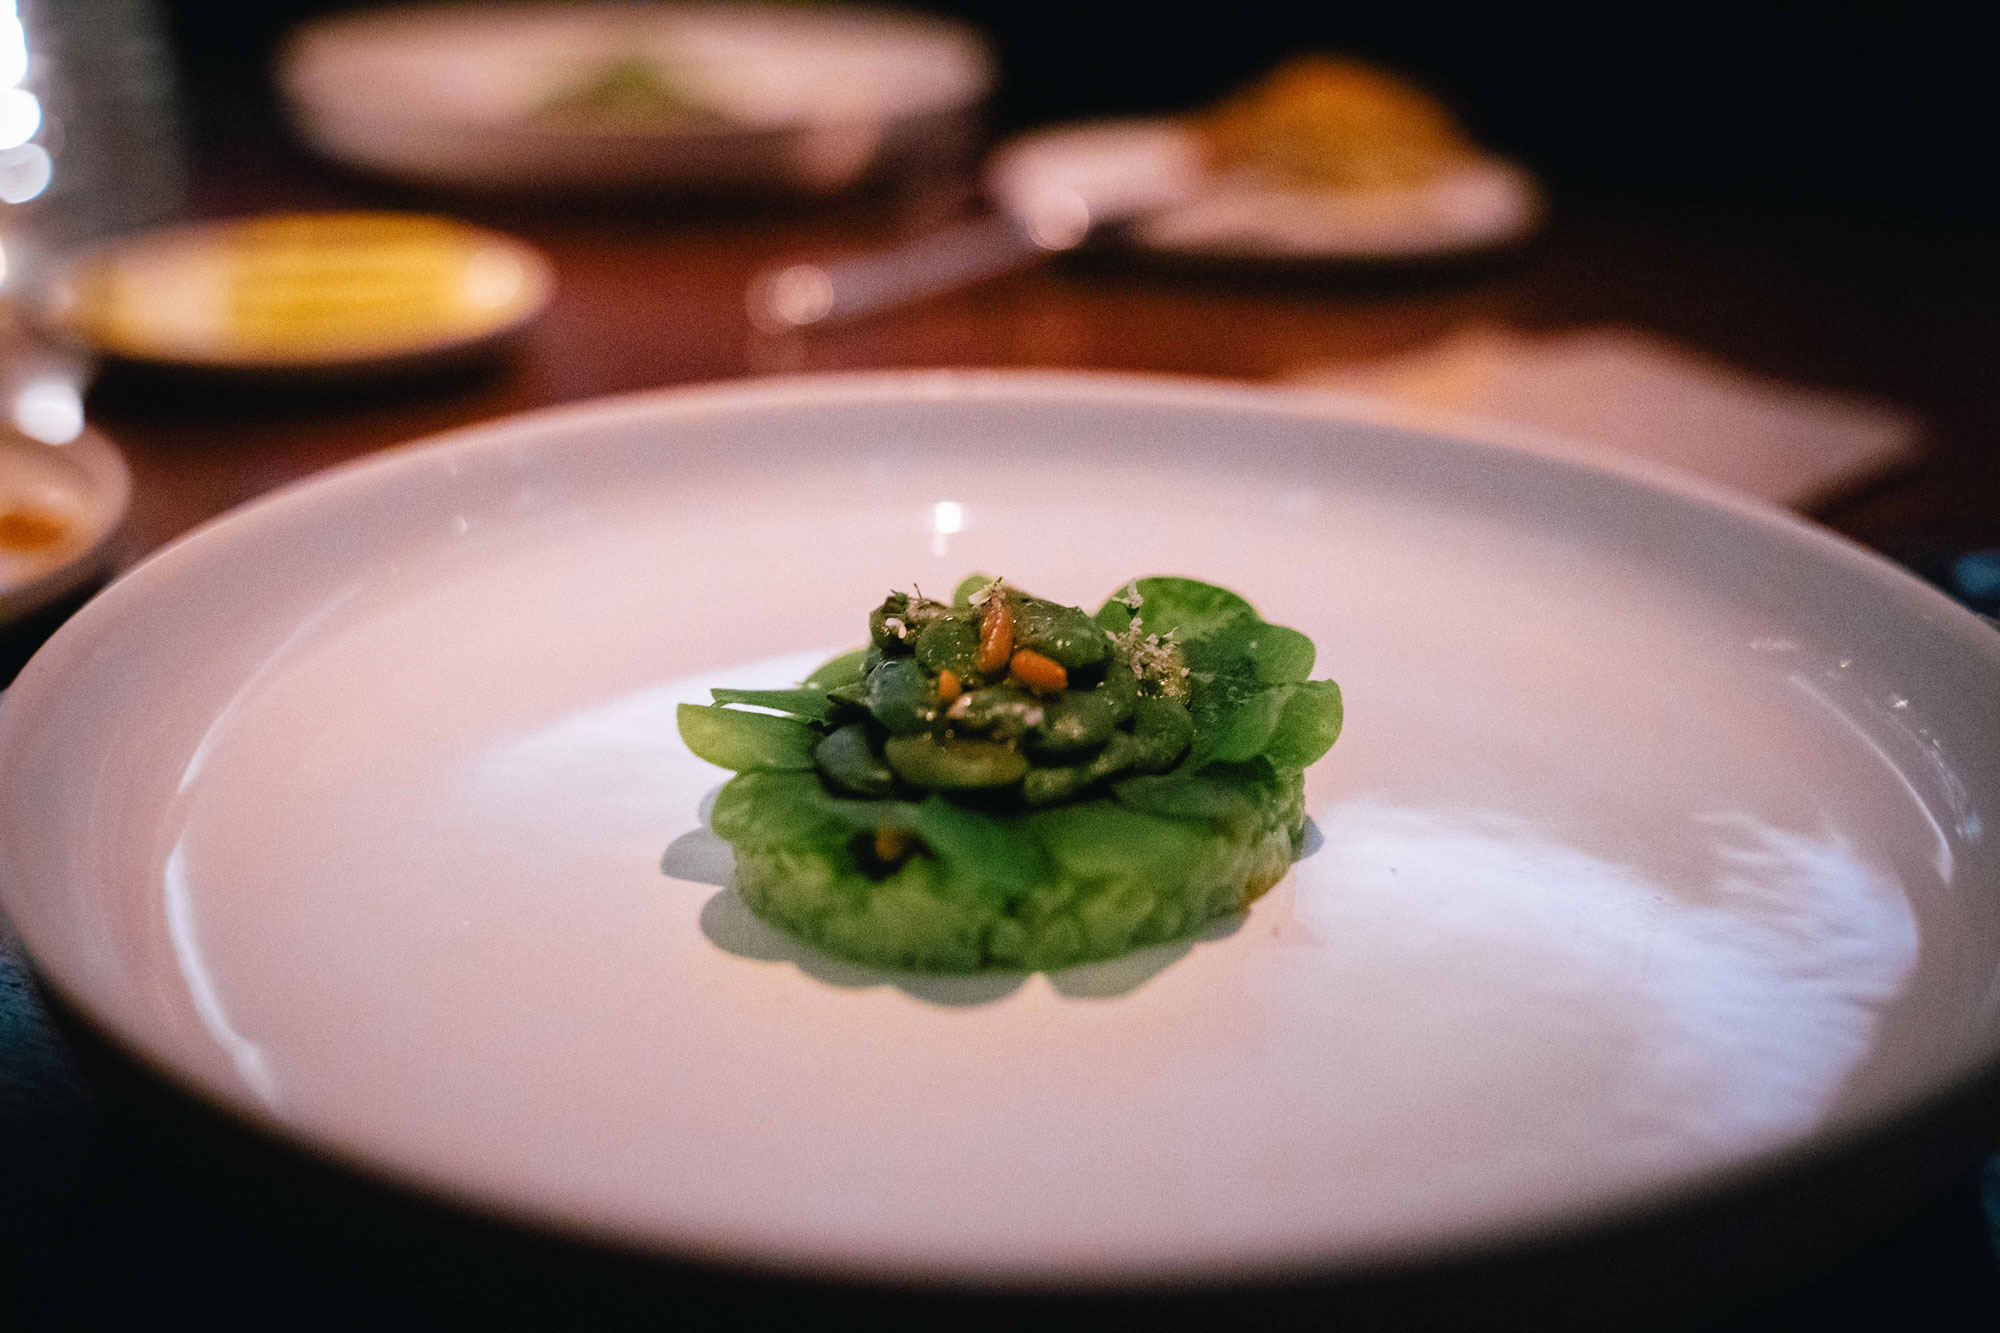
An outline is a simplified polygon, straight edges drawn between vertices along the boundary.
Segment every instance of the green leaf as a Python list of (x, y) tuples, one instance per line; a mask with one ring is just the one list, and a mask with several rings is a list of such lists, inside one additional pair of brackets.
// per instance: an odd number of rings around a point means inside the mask
[(822, 665), (807, 677), (804, 684), (825, 691), (861, 683), (865, 677), (865, 662), (869, 648), (863, 647), (838, 655)]
[(1062, 872), (1081, 880), (1178, 881), (1203, 850), (1205, 834), (1197, 828), (1101, 799), (1060, 806), (1026, 816), (1024, 822)]
[(1024, 893), (1044, 876), (1045, 864), (1038, 842), (1024, 835), (1018, 822), (1005, 822), (987, 814), (965, 809), (935, 796), (913, 807), (914, 818), (908, 826), (954, 873), (986, 885), (1010, 899)]
[(957, 586), (952, 596), (952, 604), (960, 609), (972, 606), (971, 597), (996, 580), (993, 576), (977, 573), (966, 576)]
[(1288, 696), (1284, 692), (1310, 672), (1315, 654), (1311, 639), (1295, 630), (1267, 623), (1249, 613), (1211, 623), (1205, 632), (1184, 640), (1176, 636), (1189, 666), (1195, 734), (1188, 766), (1197, 767), (1211, 760), (1244, 760), (1259, 752), (1272, 733)]
[(1039, 845), (1018, 823), (957, 806), (935, 796), (921, 803), (850, 799), (831, 794), (813, 774), (763, 771), (738, 774), (719, 792), (711, 814), (712, 831), (729, 842), (750, 845), (816, 846), (837, 854), (854, 835), (886, 827), (904, 830), (917, 836), (954, 877), (1006, 898), (1018, 896), (1046, 878), (1046, 863)]
[(740, 704), (769, 709), (814, 721), (824, 721), (829, 713), (829, 702), (824, 689), (808, 688), (765, 690), (743, 690), (719, 688), (710, 691), (716, 704)]
[(785, 771), (755, 771), (738, 774), (721, 788), (711, 813), (711, 830), (727, 841), (763, 845), (814, 843), (835, 851), (855, 834), (886, 826), (918, 832), (917, 807), (909, 802), (846, 798), (828, 791), (816, 774)]
[(682, 703), (677, 709), (678, 730), (690, 750), (706, 761), (731, 770), (808, 770), (814, 768), (813, 753), (816, 735), (808, 725), (795, 719), (732, 709), (720, 705), (708, 706)]
[(1338, 685), (1330, 680), (1303, 682), (1290, 688), (1290, 695), (1264, 749), (1265, 756), (1278, 768), (1303, 769), (1320, 759), (1336, 741), (1342, 729), (1344, 714), (1342, 698)]
[(752, 771), (733, 777), (718, 793), (709, 819), (713, 833), (732, 844), (765, 845), (810, 843), (839, 844), (853, 833), (813, 773)]
[(1285, 685), (1243, 696), (1234, 708), (1217, 718), (1200, 755), (1201, 762), (1238, 762), (1248, 760), (1264, 752), (1278, 726), (1296, 686)]
[(1308, 679), (1316, 659), (1315, 645), (1309, 637), (1294, 629), (1259, 621), (1247, 637), (1244, 647), (1245, 653), (1254, 663), (1257, 677), (1266, 686), (1297, 683)]
[(1259, 808), (1244, 784), (1206, 776), (1176, 774), (1128, 778), (1113, 784), (1111, 791), (1121, 804), (1143, 812), (1178, 821), (1196, 823), (1232, 832), (1255, 823)]
[(1262, 689), (1255, 660), (1248, 649), (1262, 623), (1251, 617), (1240, 617), (1213, 628), (1208, 634), (1182, 643), (1182, 651), (1189, 668), (1191, 693), (1188, 707), (1195, 725), (1188, 765), (1196, 767), (1214, 757), (1238, 714)]
[(1191, 579), (1175, 577), (1156, 577), (1136, 580), (1136, 585), (1142, 601), (1136, 612), (1147, 632), (1165, 635), (1171, 630), (1182, 644), (1207, 635), (1241, 617), (1255, 617), (1254, 607), (1240, 595), (1218, 586)]

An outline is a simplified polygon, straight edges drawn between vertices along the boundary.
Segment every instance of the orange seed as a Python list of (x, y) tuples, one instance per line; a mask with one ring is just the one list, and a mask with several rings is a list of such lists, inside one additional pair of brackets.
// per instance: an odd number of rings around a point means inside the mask
[(937, 681), (937, 692), (940, 702), (948, 705), (960, 696), (963, 687), (958, 675), (948, 667), (940, 671)]
[(1024, 648), (1013, 653), (1009, 664), (1010, 672), (1014, 679), (1037, 694), (1057, 693), (1067, 687), (1067, 672), (1061, 664), (1031, 649)]
[(1004, 593), (995, 588), (986, 603), (981, 622), (979, 648), (975, 663), (980, 672), (990, 674), (999, 672), (1008, 665), (1013, 645), (1013, 629), (1010, 603)]

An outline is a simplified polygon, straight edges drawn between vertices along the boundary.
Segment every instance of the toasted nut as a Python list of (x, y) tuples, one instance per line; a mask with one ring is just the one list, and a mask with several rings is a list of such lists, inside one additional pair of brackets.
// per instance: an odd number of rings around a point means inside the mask
[(937, 680), (937, 691), (940, 702), (949, 705), (959, 697), (963, 691), (962, 684), (957, 674), (948, 667), (940, 671)]
[(1020, 649), (1012, 654), (1009, 664), (1010, 675), (1018, 682), (1038, 694), (1056, 693), (1067, 688), (1067, 672), (1060, 663), (1031, 649)]
[(975, 664), (979, 672), (990, 675), (1000, 672), (1008, 666), (1013, 648), (1013, 617), (1009, 598), (997, 588), (986, 602), (981, 621), (979, 649)]
[(888, 865), (900, 864), (910, 852), (913, 839), (906, 831), (887, 826), (879, 826), (873, 836), (873, 846), (877, 858)]

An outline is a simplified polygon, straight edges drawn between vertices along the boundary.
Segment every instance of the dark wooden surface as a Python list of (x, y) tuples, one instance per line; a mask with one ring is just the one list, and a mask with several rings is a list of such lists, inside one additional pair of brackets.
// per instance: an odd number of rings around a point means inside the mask
[[(858, 200), (814, 210), (623, 202), (560, 210), (499, 202), (423, 201), (318, 169), (267, 141), (211, 153), (197, 176), (197, 211), (219, 215), (279, 207), (423, 204), (510, 230), (543, 247), (557, 266), (555, 305), (504, 359), (443, 378), (293, 391), (110, 375), (91, 397), (91, 418), (127, 451), (137, 482), (128, 558), (134, 558), (238, 503), (326, 466), (442, 429), (595, 395), (756, 374), (946, 365), (1087, 367), (1268, 380), (1316, 365), (1414, 347), (1471, 319), (1545, 330), (1610, 321), (1668, 335), (1770, 376), (1867, 394), (1915, 411), (1926, 422), (1929, 459), (1914, 470), (1829, 506), (1820, 518), (1904, 560), (2000, 542), (2000, 272), (1994, 236), (1979, 230), (1870, 221), (1682, 198), (1563, 193), (1548, 231), (1518, 255), (1455, 272), (1418, 275), (1199, 274), (1148, 268), (1105, 255), (1049, 267), (839, 331), (776, 340), (753, 335), (739, 304), (745, 277), (768, 260), (880, 243), (949, 215), (963, 200), (950, 190)], [(18, 963), (0, 949), (0, 1244), (64, 1323), (129, 1309), (104, 1294), (120, 1282), (152, 1284), (160, 1315), (227, 1311), (226, 1324), (255, 1312), (243, 1293), (276, 1289), (316, 1303), (307, 1323), (426, 1322), (380, 1286), (355, 1286), (340, 1265), (282, 1243), (170, 1168), (115, 1116), (102, 1116), (26, 990)], [(1930, 1327), (1993, 1327), (2000, 1311), (1978, 1180), (1969, 1178), (1928, 1214), (1897, 1224), (1882, 1242), (1756, 1308), (1753, 1326), (1880, 1327), (1898, 1311), (1971, 1309), (1964, 1323), (1936, 1312)]]

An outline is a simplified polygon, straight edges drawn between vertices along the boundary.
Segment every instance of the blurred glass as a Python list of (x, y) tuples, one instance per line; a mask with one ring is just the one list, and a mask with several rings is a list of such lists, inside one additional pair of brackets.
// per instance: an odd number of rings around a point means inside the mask
[(81, 359), (43, 345), (23, 330), (20, 315), (51, 268), (69, 250), (171, 217), (183, 207), (183, 167), (172, 93), (171, 67), (158, 15), (148, 0), (0, 0), (0, 410), (15, 429), (56, 444), (82, 428), (77, 396), (85, 374)]

